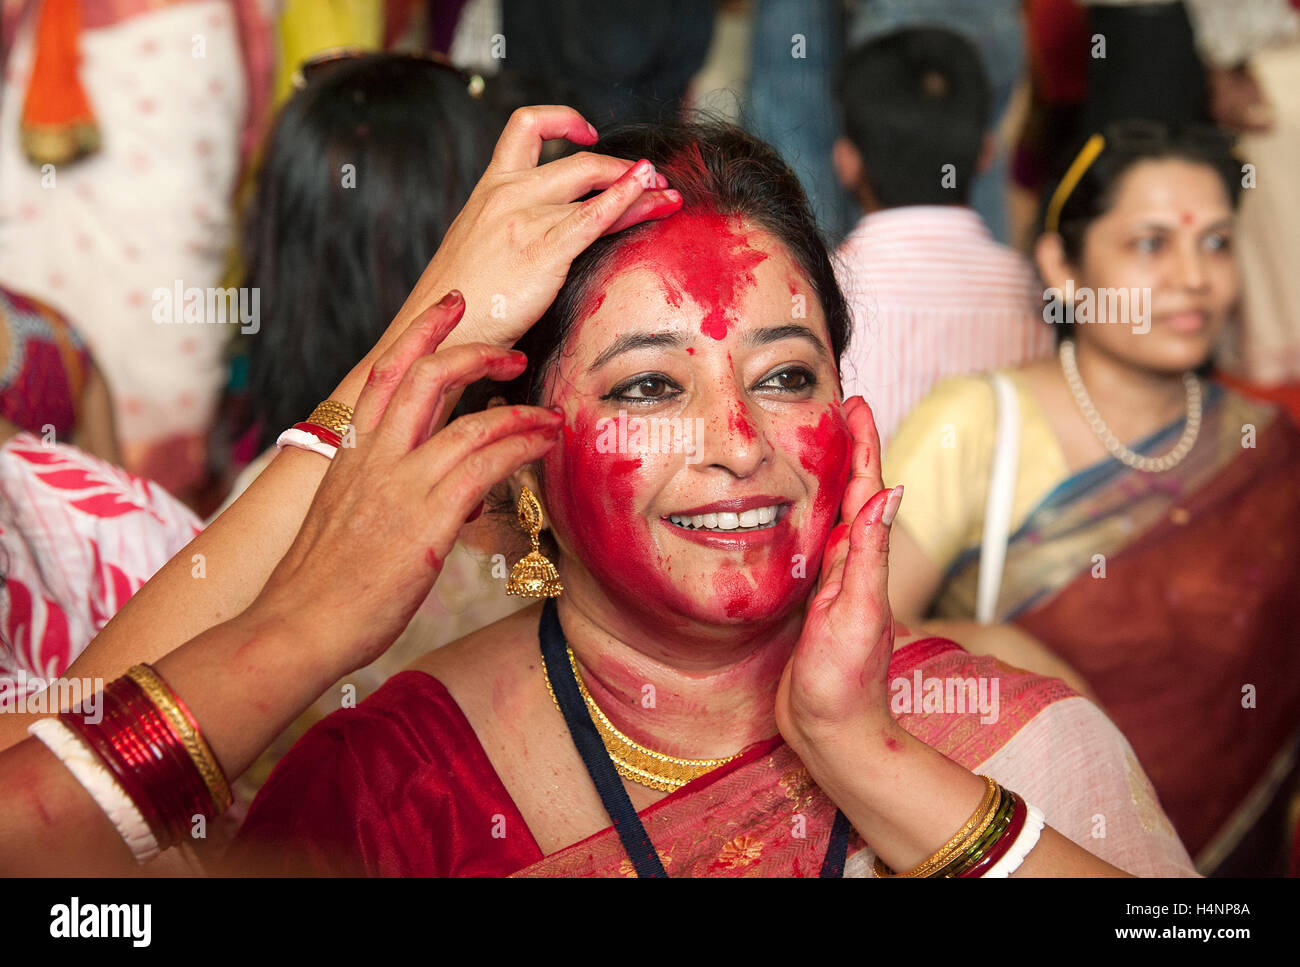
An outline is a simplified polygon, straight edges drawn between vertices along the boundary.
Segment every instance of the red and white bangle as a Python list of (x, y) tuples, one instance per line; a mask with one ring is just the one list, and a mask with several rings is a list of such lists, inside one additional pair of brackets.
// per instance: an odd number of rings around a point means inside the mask
[(1034, 806), (1026, 803), (1027, 811), (1022, 827), (1014, 841), (1004, 854), (991, 869), (984, 873), (982, 878), (1007, 878), (1019, 868), (1038, 841), (1045, 824), (1045, 819), (1041, 811)]
[(276, 441), (278, 450), (288, 446), (310, 451), (332, 459), (349, 431), (354, 408), (333, 400), (327, 400), (319, 403), (306, 420), (283, 432)]
[(58, 719), (50, 717), (38, 720), (29, 727), (28, 732), (44, 743), (72, 774), (106, 814), (139, 864), (147, 863), (160, 853), (159, 842), (139, 809), (114, 776), (94, 752), (89, 749), (75, 733)]
[(287, 446), (310, 451), (332, 459), (336, 454), (340, 441), (339, 436), (324, 428), (304, 423), (300, 423), (283, 432), (276, 440), (277, 449), (282, 449)]

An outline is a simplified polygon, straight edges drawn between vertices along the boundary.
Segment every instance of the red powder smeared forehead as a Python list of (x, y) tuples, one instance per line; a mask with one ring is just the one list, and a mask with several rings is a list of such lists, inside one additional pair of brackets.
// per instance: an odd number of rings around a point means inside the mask
[(738, 321), (740, 301), (745, 292), (756, 284), (753, 269), (768, 256), (751, 246), (737, 218), (706, 211), (677, 214), (658, 222), (618, 252), (614, 271), (645, 267), (659, 275), (666, 300), (674, 307), (681, 307), (683, 294), (702, 311), (701, 333), (719, 340), (725, 338), (729, 325)]

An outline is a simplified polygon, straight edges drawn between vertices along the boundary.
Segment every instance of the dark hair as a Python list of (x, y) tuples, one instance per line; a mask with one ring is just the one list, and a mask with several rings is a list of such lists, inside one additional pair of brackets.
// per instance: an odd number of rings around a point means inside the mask
[(261, 420), (259, 449), (269, 446), (281, 430), (307, 417), (372, 345), (401, 307), (487, 164), (499, 125), (495, 112), (470, 96), (464, 79), (452, 70), (422, 59), (379, 53), (333, 63), (285, 104), (272, 131), (244, 228), (245, 286), (259, 288), (262, 329), (247, 342), (249, 357), (248, 424)]
[[(782, 243), (811, 285), (825, 316), (834, 359), (840, 359), (850, 332), (848, 306), (838, 285), (828, 251), (798, 179), (771, 146), (733, 124), (707, 120), (634, 123), (609, 131), (591, 151), (631, 159), (647, 158), (683, 197), (683, 211), (705, 211), (745, 217)], [(512, 403), (538, 404), (544, 376), (558, 354), (584, 305), (618, 250), (653, 227), (645, 224), (597, 240), (573, 262), (566, 280), (551, 306), (515, 346), (528, 355), (528, 364), (521, 376), (508, 384), (482, 383), (469, 387), (461, 402), (461, 412), (482, 408), (492, 396), (502, 396)]]
[[(846, 55), (839, 70), (837, 93), (845, 133), (862, 155), (867, 185), (881, 207), (967, 203), (990, 119), (990, 88), (977, 48), (960, 33), (937, 27), (916, 27), (899, 30), (871, 40)], [(956, 187), (945, 187), (944, 165), (954, 165)]]
[[(1231, 206), (1237, 208), (1241, 190), (1241, 162), (1234, 154), (1232, 137), (1220, 129), (1201, 124), (1183, 125), (1144, 120), (1115, 122), (1100, 132), (1106, 141), (1100, 154), (1086, 169), (1060, 207), (1056, 225), (1067, 258), (1076, 264), (1082, 253), (1084, 236), (1092, 222), (1107, 213), (1113, 205), (1122, 178), (1135, 165), (1142, 161), (1181, 160), (1210, 167), (1219, 175)], [(1044, 232), (1049, 208), (1059, 185), (1085, 143), (1084, 138), (1057, 164), (1058, 174), (1048, 182), (1041, 198), (1037, 224)]]

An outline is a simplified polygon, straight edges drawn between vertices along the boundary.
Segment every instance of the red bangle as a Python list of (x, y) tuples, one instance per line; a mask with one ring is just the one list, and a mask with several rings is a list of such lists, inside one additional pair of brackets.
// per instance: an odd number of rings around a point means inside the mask
[(338, 433), (328, 428), (309, 422), (301, 422), (294, 425), (293, 429), (300, 430), (312, 434), (326, 444), (337, 448), (341, 446), (342, 440)]
[(60, 712), (59, 719), (81, 737), (106, 765), (135, 804), (163, 850), (186, 838), (193, 815), (214, 816), (217, 811), (204, 779), (168, 719), (133, 678), (123, 677), (109, 684), (101, 694), (102, 721), (92, 724), (80, 713)]
[(984, 857), (971, 869), (959, 874), (957, 878), (980, 878), (999, 861), (1007, 852), (1020, 834), (1027, 816), (1027, 807), (1023, 798), (1017, 797), (1011, 818), (1005, 831)]
[[(166, 838), (161, 818), (151, 800), (145, 795), (143, 787), (135, 773), (129, 768), (119, 755), (108, 735), (99, 725), (86, 722), (81, 716), (65, 711), (58, 716), (59, 720), (80, 737), (113, 774), (125, 793), (136, 806), (160, 846)], [(102, 698), (107, 692), (101, 692), (101, 710), (106, 703)]]
[(169, 823), (173, 837), (178, 841), (187, 837), (192, 817), (198, 813), (209, 817), (213, 812), (206, 786), (184, 748), (181, 737), (176, 733), (171, 724), (140, 686), (132, 680), (133, 689), (123, 692), (122, 707), (137, 734), (145, 742), (148, 755), (144, 765), (150, 775), (145, 787), (153, 793), (161, 814)]
[(148, 720), (146, 711), (139, 708), (136, 702), (138, 687), (120, 680), (113, 683), (106, 705), (107, 738), (126, 768), (131, 771), (159, 819), (161, 830), (158, 840), (161, 849), (174, 844), (176, 835), (176, 816), (183, 793), (180, 782), (168, 781), (171, 764), (164, 738), (157, 734), (156, 724)]

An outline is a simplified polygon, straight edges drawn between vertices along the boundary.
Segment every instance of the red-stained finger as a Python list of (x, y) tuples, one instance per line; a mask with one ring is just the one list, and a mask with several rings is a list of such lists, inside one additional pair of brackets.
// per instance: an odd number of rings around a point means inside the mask
[[(624, 175), (637, 162), (590, 152), (579, 152), (538, 167), (529, 177), (535, 179), (536, 189), (533, 196), (538, 204), (566, 205), (594, 191), (606, 189)], [(658, 188), (662, 177), (652, 170), (643, 180), (643, 188), (647, 190)]]
[(878, 494), (865, 505), (854, 522), (850, 534), (850, 547), (842, 568), (841, 595), (837, 600), (845, 602), (857, 620), (863, 621), (868, 628), (887, 620), (890, 616), (888, 596), (888, 559), (890, 526), (904, 492), (900, 486)]
[(353, 414), (352, 425), (358, 434), (367, 434), (377, 427), (393, 396), (410, 366), (422, 356), (433, 353), (460, 320), (465, 310), (465, 301), (457, 290), (451, 290), (438, 303), (422, 311), (385, 352), (373, 367), (361, 392)]
[(393, 397), (380, 424), (381, 445), (394, 448), (400, 456), (424, 442), (447, 415), (447, 392), (485, 378), (505, 382), (520, 376), (527, 364), (527, 357), (521, 352), (485, 343), (471, 343), (448, 348), (432, 355), (423, 356), (411, 364)]
[(435, 546), (441, 548), (440, 556), (445, 557), (469, 514), (494, 486), (524, 465), (540, 459), (560, 438), (560, 425), (511, 432), (480, 447), (460, 462), (431, 490), (426, 502), (436, 523)]
[(854, 440), (851, 459), (851, 477), (842, 499), (841, 519), (845, 521), (855, 520), (861, 508), (871, 496), (882, 489), (880, 449), (879, 437), (875, 426), (874, 417), (868, 404), (858, 395), (845, 401), (842, 411)]
[(682, 196), (675, 189), (646, 191), (608, 228), (601, 235), (610, 235), (646, 221), (663, 218), (673, 214), (681, 209), (683, 204)]
[(407, 468), (431, 488), (439, 487), (442, 481), (467, 462), (473, 461), (477, 452), (510, 435), (541, 430), (558, 433), (562, 429), (564, 417), (552, 410), (540, 407), (503, 405), (458, 417), (414, 450), (406, 459)]
[(641, 159), (602, 193), (577, 205), (570, 213), (549, 229), (546, 236), (547, 241), (561, 256), (573, 259), (618, 221), (644, 192), (643, 182), (652, 167), (649, 161)]
[(575, 109), (562, 105), (540, 105), (520, 108), (513, 113), (505, 126), (494, 150), (489, 167), (499, 172), (523, 171), (537, 166), (544, 141), (561, 138), (583, 145), (593, 144), (598, 139), (595, 130)]

